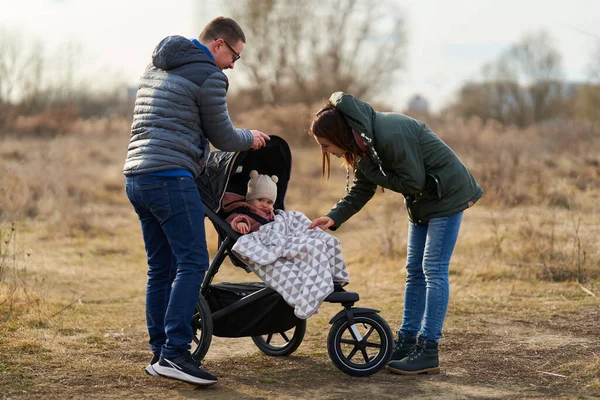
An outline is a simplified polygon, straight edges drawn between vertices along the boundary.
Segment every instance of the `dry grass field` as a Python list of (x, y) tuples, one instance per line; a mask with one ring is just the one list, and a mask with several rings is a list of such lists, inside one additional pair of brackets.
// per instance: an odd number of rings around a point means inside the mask
[[(205, 389), (144, 374), (143, 369), (149, 359), (144, 313), (145, 257), (138, 221), (125, 196), (122, 169), (128, 138), (128, 122), (99, 120), (77, 123), (68, 133), (52, 137), (0, 136), (0, 393), (4, 399), (154, 398), (175, 399), (284, 399), (441, 398), (445, 399), (600, 398), (600, 144), (598, 128), (583, 124), (557, 124), (521, 131), (476, 122), (430, 121), (436, 132), (450, 145), (473, 172), (486, 191), (480, 203), (465, 213), (461, 234), (451, 265), (451, 298), (440, 349), (442, 374), (405, 377), (382, 371), (368, 378), (352, 378), (337, 370), (328, 358), (326, 347), (329, 320), (339, 308), (327, 303), (308, 322), (307, 336), (298, 350), (290, 357), (274, 358), (262, 354), (249, 338), (231, 339), (214, 338), (204, 366), (219, 377), (219, 384)], [(393, 329), (399, 326), (402, 309), (407, 218), (401, 195), (379, 191), (365, 209), (334, 233), (341, 241), (351, 280), (349, 288), (361, 295), (360, 306), (377, 308)], [(287, 207), (313, 217), (323, 214), (344, 194), (344, 171), (337, 167), (328, 183), (320, 179), (320, 156), (317, 146), (306, 146), (301, 119), (295, 125), (263, 119), (248, 123), (252, 116), (239, 116), (240, 124), (285, 136), (292, 146), (293, 164)], [(223, 281), (252, 281), (256, 278), (226, 263), (217, 277)], [(214, 255), (217, 238), (209, 225), (209, 248)]]

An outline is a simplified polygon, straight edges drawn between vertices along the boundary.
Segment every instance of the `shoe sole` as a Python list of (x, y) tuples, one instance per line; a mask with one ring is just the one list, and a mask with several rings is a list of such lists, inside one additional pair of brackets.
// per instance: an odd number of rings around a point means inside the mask
[(192, 376), (180, 371), (170, 367), (163, 367), (157, 364), (152, 365), (155, 372), (160, 376), (181, 381), (192, 384), (204, 386), (209, 386), (217, 383), (217, 380), (212, 380), (204, 379)]
[(145, 368), (145, 370), (146, 374), (147, 374), (154, 377), (160, 376), (154, 369), (152, 365), (153, 364), (148, 364)]
[(409, 371), (397, 369), (394, 368), (386, 365), (386, 369), (390, 372), (395, 374), (406, 375), (427, 374), (439, 374), (440, 372), (440, 368), (438, 367), (431, 368), (413, 371)]

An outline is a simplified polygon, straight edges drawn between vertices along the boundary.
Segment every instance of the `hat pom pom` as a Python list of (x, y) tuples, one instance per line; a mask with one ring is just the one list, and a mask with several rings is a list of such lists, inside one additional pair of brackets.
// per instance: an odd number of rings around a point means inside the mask
[(256, 170), (252, 170), (250, 173), (250, 178), (254, 178), (258, 177), (259, 174), (258, 173)]
[(274, 176), (271, 176), (272, 181), (275, 183), (279, 182), (278, 181), (278, 177), (276, 175), (272, 175)]

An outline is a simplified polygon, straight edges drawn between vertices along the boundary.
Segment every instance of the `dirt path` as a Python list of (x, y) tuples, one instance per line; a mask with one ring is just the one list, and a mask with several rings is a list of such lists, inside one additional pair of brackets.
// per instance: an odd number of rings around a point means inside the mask
[[(558, 318), (553, 321), (515, 321), (500, 319), (491, 320), (463, 334), (452, 332), (447, 335), (441, 347), (442, 373), (438, 375), (404, 376), (393, 375), (384, 370), (368, 378), (353, 378), (338, 372), (322, 352), (308, 356), (301, 351), (296, 355), (283, 359), (258, 355), (250, 339), (216, 339), (206, 362), (218, 369), (232, 367), (224, 372), (219, 391), (220, 398), (259, 398), (362, 399), (369, 395), (375, 398), (513, 399), (518, 398), (571, 398), (600, 396), (600, 393), (586, 390), (586, 380), (574, 378), (571, 371), (556, 372), (556, 366), (571, 360), (576, 370), (578, 360), (598, 358), (600, 347), (593, 329), (597, 326), (599, 313), (597, 307), (580, 311), (577, 318), (585, 322), (581, 324), (574, 319)], [(250, 370), (244, 372), (244, 360), (251, 360)]]
[[(134, 329), (118, 330), (94, 335), (89, 332), (65, 331), (61, 333), (40, 332), (39, 337), (23, 341), (13, 347), (1, 349), (3, 356), (0, 362), (0, 385), (3, 399), (156, 398), (157, 394), (166, 399), (205, 398), (238, 400), (245, 399), (363, 399), (367, 397), (382, 399), (408, 398), (421, 399), (440, 399), (592, 398), (600, 396), (597, 386), (591, 385), (598, 374), (598, 358), (600, 346), (591, 322), (584, 334), (569, 329), (570, 320), (565, 318), (562, 324), (494, 320), (472, 327), (470, 331), (449, 330), (440, 348), (442, 373), (438, 375), (404, 376), (393, 375), (384, 370), (370, 377), (353, 378), (337, 370), (327, 356), (326, 345), (321, 332), (315, 332), (316, 326), (310, 324), (307, 339), (292, 356), (276, 358), (261, 354), (249, 338), (233, 339), (215, 338), (205, 361), (205, 367), (219, 377), (219, 384), (208, 388), (200, 388), (170, 380), (146, 376), (142, 370), (148, 360), (148, 351), (145, 345), (146, 335), (141, 324), (136, 324)], [(598, 310), (587, 309), (580, 311), (581, 318), (598, 323)], [(12, 332), (2, 338), (3, 344), (15, 339), (19, 332)], [(12, 360), (7, 365), (5, 356)]]
[[(82, 245), (75, 241), (36, 241), (36, 250), (45, 257), (31, 260), (31, 268), (54, 277), (49, 283), (49, 296), (61, 293), (65, 301), (84, 292), (83, 300), (51, 320), (24, 320), (0, 328), (0, 392), (3, 399), (229, 399), (233, 400), (254, 399), (511, 399), (600, 398), (600, 300), (584, 293), (576, 283), (552, 283), (537, 281), (497, 279), (478, 283), (477, 278), (453, 276), (452, 297), (440, 349), (441, 375), (397, 376), (383, 370), (371, 377), (355, 378), (338, 371), (327, 356), (326, 341), (330, 318), (338, 311), (339, 305), (326, 304), (308, 321), (307, 334), (298, 351), (287, 357), (270, 357), (261, 353), (249, 338), (231, 339), (215, 337), (205, 361), (205, 368), (219, 377), (219, 384), (205, 389), (174, 381), (145, 375), (143, 369), (150, 358), (144, 316), (145, 265), (142, 246), (126, 246), (120, 238), (99, 237)], [(377, 264), (377, 275), (366, 267), (358, 268), (362, 255), (353, 253), (353, 241), (347, 240), (348, 258), (354, 273), (351, 288), (361, 294), (361, 306), (377, 306), (392, 328), (399, 324), (398, 305), (403, 296), (389, 283), (402, 281), (397, 263)], [(224, 268), (220, 280), (237, 281), (250, 278), (245, 273)], [(138, 227), (129, 221), (116, 229), (126, 237), (139, 237)]]
[[(400, 376), (391, 374), (384, 370), (370, 377), (354, 378), (339, 372), (328, 358), (324, 336), (328, 332), (314, 331), (320, 328), (320, 322), (309, 320), (307, 337), (296, 353), (287, 357), (271, 357), (261, 354), (249, 338), (232, 339), (215, 337), (204, 366), (219, 377), (219, 384), (206, 388), (198, 388), (176, 381), (146, 376), (142, 371), (148, 357), (143, 321), (132, 308), (116, 325), (131, 317), (129, 328), (113, 330), (93, 336), (88, 332), (62, 332), (53, 338), (43, 330), (36, 341), (10, 349), (7, 356), (14, 357), (13, 370), (0, 369), (0, 386), (10, 388), (2, 393), (4, 399), (138, 398), (191, 399), (363, 399), (367, 398), (388, 399), (442, 399), (593, 398), (600, 395), (597, 389), (588, 386), (591, 381), (579, 370), (600, 354), (600, 345), (597, 340), (598, 308), (590, 307), (580, 310), (576, 316), (561, 315), (546, 321), (523, 321), (500, 318), (492, 319), (490, 315), (473, 315), (460, 317), (464, 321), (454, 321), (445, 337), (440, 351), (442, 371), (440, 375)], [(474, 320), (470, 325), (465, 324), (466, 319)], [(47, 348), (44, 342), (52, 342)], [(128, 309), (132, 304), (123, 304)], [(108, 324), (115, 325), (109, 318)]]

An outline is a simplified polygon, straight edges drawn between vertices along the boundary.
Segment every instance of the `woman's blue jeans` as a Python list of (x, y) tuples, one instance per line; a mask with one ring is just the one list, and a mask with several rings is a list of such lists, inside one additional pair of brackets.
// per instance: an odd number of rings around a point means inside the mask
[(407, 272), (404, 303), (404, 309), (402, 323), (399, 332), (408, 337), (419, 337), (426, 340), (438, 342), (442, 335), (442, 328), (449, 303), (449, 264), (457, 240), (463, 213), (461, 212), (449, 217), (433, 218), (427, 224), (419, 225), (409, 222), (407, 250)]
[(129, 199), (139, 217), (148, 261), (148, 278), (146, 292), (146, 318), (152, 352), (164, 358), (172, 358), (180, 355), (182, 351), (189, 351), (193, 335), (191, 322), (200, 287), (209, 264), (204, 225), (204, 208), (199, 192), (192, 178), (185, 176), (163, 177), (144, 174), (126, 177), (126, 191)]

